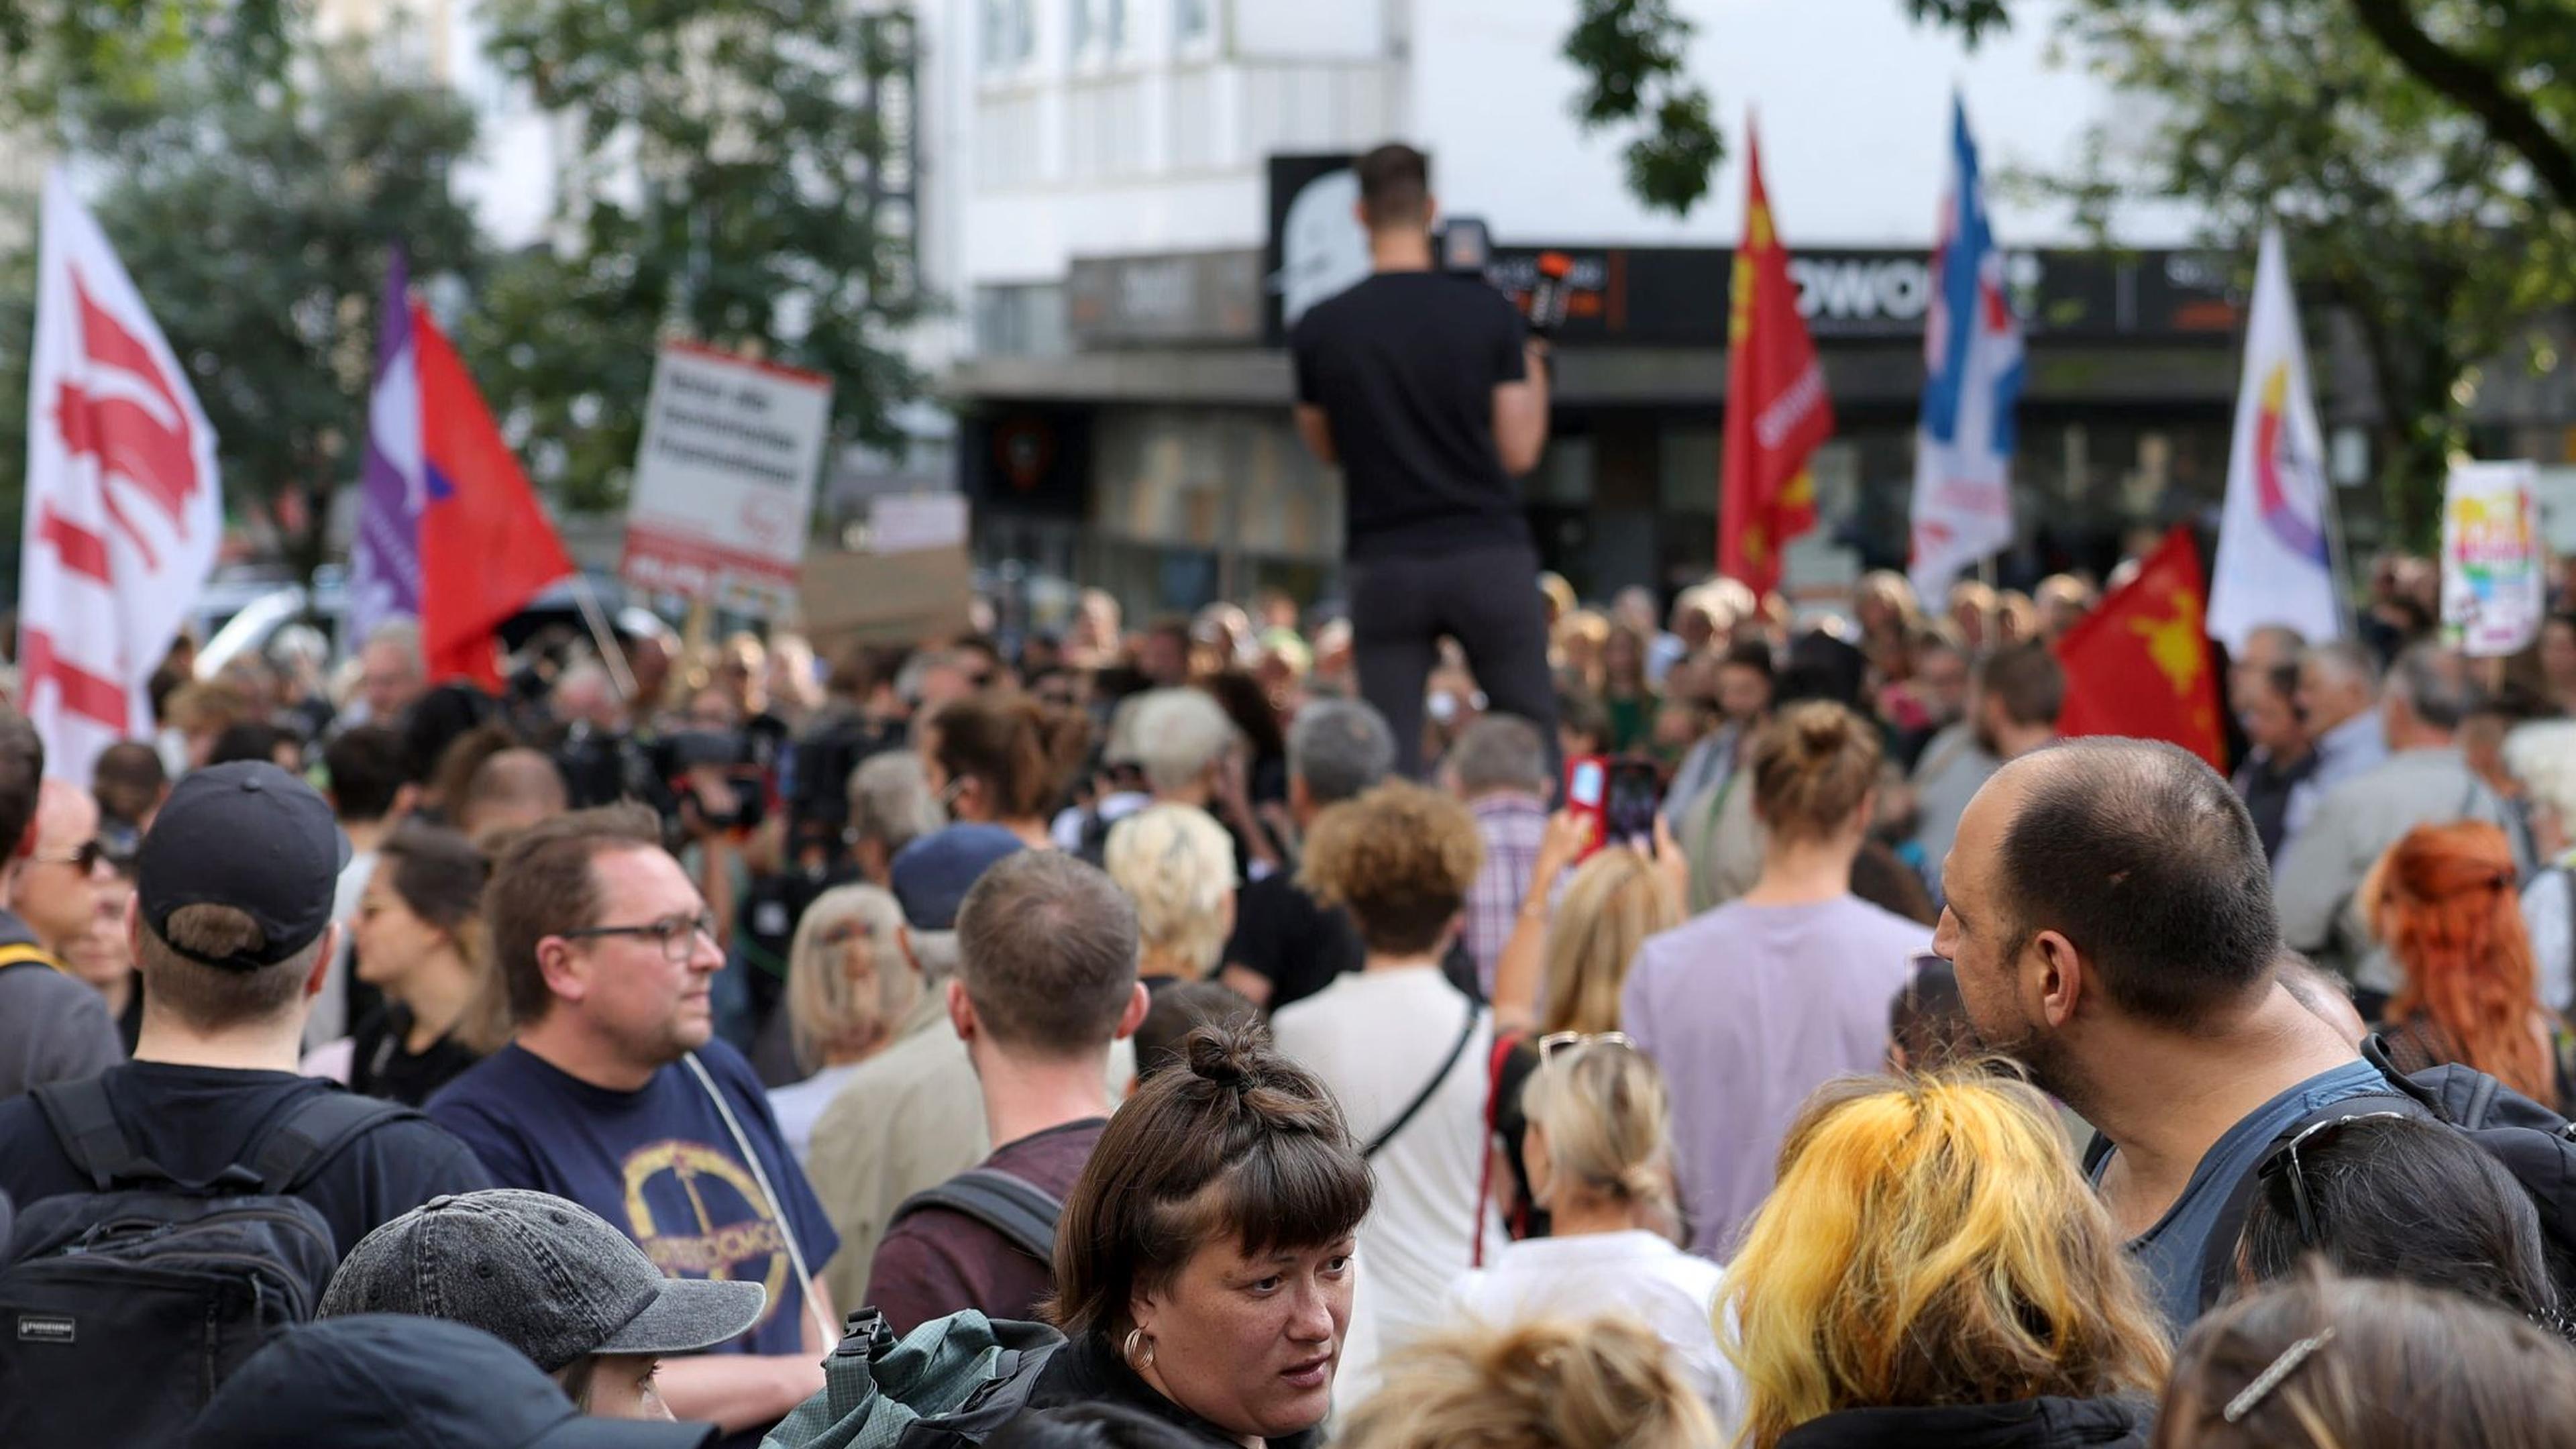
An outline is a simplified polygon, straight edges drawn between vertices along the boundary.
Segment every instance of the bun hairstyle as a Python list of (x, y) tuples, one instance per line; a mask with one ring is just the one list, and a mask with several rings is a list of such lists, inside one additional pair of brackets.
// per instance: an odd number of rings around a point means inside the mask
[(1563, 1204), (1569, 1186), (1622, 1205), (1642, 1206), (1655, 1215), (1669, 1235), (1680, 1223), (1671, 1165), (1671, 1106), (1664, 1078), (1652, 1060), (1634, 1048), (1614, 1042), (1590, 1042), (1559, 1053), (1531, 1077), (1524, 1091), (1524, 1110), (1531, 1124), (1543, 1131), (1554, 1174), (1550, 1187), (1551, 1206)]
[(1072, 1338), (1089, 1334), (1113, 1339), (1127, 1331), (1135, 1294), (1163, 1290), (1201, 1247), (1239, 1248), (1247, 1254), (1328, 1246), (1354, 1234), (1374, 1198), (1370, 1173), (1331, 1094), (1316, 1077), (1275, 1050), (1259, 1024), (1240, 1019), (1195, 1030), (1181, 1044), (1179, 1065), (1155, 1073), (1114, 1115), (1070, 1194), (1059, 1222), (1054, 1261), (1056, 1292), (1042, 1312)]
[(1752, 760), (1755, 812), (1773, 839), (1795, 841), (1827, 840), (1842, 833), (1877, 784), (1884, 753), (1877, 730), (1846, 706), (1821, 699), (1783, 708), (1755, 742)]
[(1090, 723), (1081, 712), (1044, 705), (1029, 697), (978, 695), (956, 700), (941, 708), (930, 720), (938, 762), (950, 777), (981, 781), (1001, 819), (1028, 819), (1050, 812), (1081, 765), (1090, 745)]
[(406, 908), (425, 923), (445, 932), (480, 984), (473, 1001), (453, 1029), (460, 1044), (478, 1055), (488, 1055), (506, 1045), (511, 1035), (510, 1007), (495, 964), (492, 940), (483, 911), (484, 894), (491, 877), (491, 861), (468, 837), (450, 828), (412, 819), (399, 825), (381, 844), (378, 867)]
[(1707, 1409), (1673, 1365), (1662, 1339), (1626, 1316), (1608, 1316), (1588, 1323), (1541, 1319), (1508, 1328), (1481, 1328), (1428, 1338), (1388, 1359), (1381, 1389), (1352, 1415), (1339, 1440), (1344, 1449), (1551, 1449), (1571, 1445), (1616, 1449), (1698, 1449), (1718, 1442), (1718, 1430)]

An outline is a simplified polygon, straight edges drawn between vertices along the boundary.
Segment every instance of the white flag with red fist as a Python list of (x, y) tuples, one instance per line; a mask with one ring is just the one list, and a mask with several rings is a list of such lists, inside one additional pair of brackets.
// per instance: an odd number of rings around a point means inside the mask
[(102, 231), (57, 168), (47, 178), (42, 210), (19, 609), (20, 698), (46, 745), (48, 774), (86, 784), (98, 753), (121, 739), (151, 737), (153, 726), (146, 687), (214, 568), (223, 529), (214, 434), (182, 368)]

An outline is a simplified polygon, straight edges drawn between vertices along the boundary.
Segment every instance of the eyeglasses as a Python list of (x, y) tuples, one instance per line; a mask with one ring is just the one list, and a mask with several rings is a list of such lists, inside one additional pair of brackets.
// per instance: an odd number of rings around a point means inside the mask
[(100, 840), (93, 838), (67, 852), (38, 852), (31, 855), (30, 860), (37, 863), (74, 865), (82, 873), (90, 872), (105, 857), (105, 847)]
[(1537, 1043), (1542, 1065), (1550, 1064), (1561, 1054), (1594, 1044), (1612, 1045), (1635, 1050), (1636, 1045), (1632, 1038), (1622, 1032), (1613, 1031), (1601, 1033), (1560, 1032), (1542, 1036)]
[(2341, 1129), (2353, 1123), (2379, 1119), (2407, 1120), (2409, 1114), (2391, 1110), (2342, 1116), (2315, 1123), (2300, 1131), (2263, 1161), (2258, 1170), (2258, 1181), (2267, 1188), (2274, 1179), (2287, 1177), (2300, 1245), (2308, 1249), (2317, 1246), (2320, 1235), (2299, 1154), (2301, 1148), (2322, 1134)]
[(599, 926), (560, 932), (562, 939), (571, 940), (627, 936), (648, 938), (658, 942), (666, 962), (676, 965), (686, 963), (694, 953), (699, 937), (714, 942), (719, 925), (713, 912), (709, 911), (692, 916), (676, 916), (641, 925)]

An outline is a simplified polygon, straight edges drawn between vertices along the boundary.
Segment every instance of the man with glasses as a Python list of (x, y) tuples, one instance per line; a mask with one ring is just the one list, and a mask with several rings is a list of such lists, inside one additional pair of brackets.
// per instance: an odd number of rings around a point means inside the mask
[(700, 1356), (665, 1361), (659, 1383), (676, 1416), (717, 1421), (744, 1447), (823, 1383), (818, 1361), (839, 1337), (832, 1306), (813, 1278), (833, 1256), (838, 1240), (775, 1124), (759, 1080), (741, 1054), (714, 1037), (710, 989), (724, 962), (704, 898), (662, 844), (659, 820), (645, 807), (625, 805), (564, 815), (524, 831), (499, 859), (484, 904), (495, 959), (517, 1029), (513, 1043), (459, 1077), (430, 1102), (429, 1114), (471, 1145), (502, 1186), (544, 1191), (582, 1204), (628, 1233), (669, 1276), (763, 1282), (769, 1304), (751, 1331)]
[(92, 929), (103, 861), (99, 837), (100, 812), (92, 795), (65, 780), (44, 780), (39, 794), (32, 848), (11, 879), (8, 905), (33, 933), (40, 948), (57, 959), (67, 959), (75, 942)]

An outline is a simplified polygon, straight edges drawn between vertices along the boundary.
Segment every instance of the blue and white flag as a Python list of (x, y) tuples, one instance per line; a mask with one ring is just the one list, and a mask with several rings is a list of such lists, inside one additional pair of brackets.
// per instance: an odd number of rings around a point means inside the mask
[(421, 398), (407, 288), (407, 266), (398, 244), (390, 257), (373, 384), (370, 397), (368, 439), (361, 480), (359, 518), (352, 548), (350, 593), (343, 635), (344, 647), (354, 653), (378, 626), (396, 617), (418, 617), (421, 606), (420, 523), (424, 492)]
[(2014, 536), (2009, 472), (2015, 439), (2014, 410), (2023, 381), (2023, 340), (2006, 292), (2006, 260), (1993, 235), (1982, 191), (1978, 158), (1962, 105), (1954, 97), (1953, 186), (1946, 199), (1932, 269), (1934, 283), (1927, 318), (1925, 380), (1912, 511), (1910, 576), (1918, 596), (1932, 609), (1959, 572), (2009, 544)]

